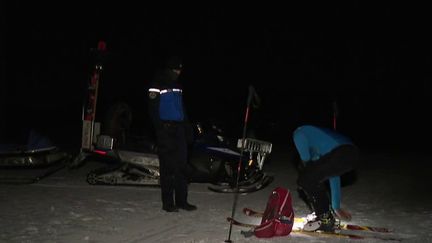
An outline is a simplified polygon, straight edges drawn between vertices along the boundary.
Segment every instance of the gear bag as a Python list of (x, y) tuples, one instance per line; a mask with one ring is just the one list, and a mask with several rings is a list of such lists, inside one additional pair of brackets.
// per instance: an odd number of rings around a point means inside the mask
[(260, 225), (254, 229), (254, 235), (259, 238), (269, 238), (275, 236), (283, 236), (288, 235), (291, 233), (294, 222), (294, 213), (292, 205), (292, 198), (289, 190), (281, 187), (277, 187), (272, 191), (267, 203)]

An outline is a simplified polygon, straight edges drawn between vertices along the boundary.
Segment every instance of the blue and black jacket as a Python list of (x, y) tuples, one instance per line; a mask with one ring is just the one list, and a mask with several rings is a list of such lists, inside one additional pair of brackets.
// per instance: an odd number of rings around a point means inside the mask
[(156, 76), (156, 77), (152, 83), (149, 87), (148, 91), (149, 103), (149, 114), (155, 127), (156, 128), (160, 128), (164, 122), (169, 122), (182, 123), (187, 120), (182, 97), (183, 90), (180, 84), (176, 82), (176, 76), (170, 73), (172, 70), (167, 70)]

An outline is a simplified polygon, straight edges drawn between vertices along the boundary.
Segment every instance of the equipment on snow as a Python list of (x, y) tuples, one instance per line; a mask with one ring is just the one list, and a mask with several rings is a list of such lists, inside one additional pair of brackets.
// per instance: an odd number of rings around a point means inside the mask
[[(360, 225), (348, 224), (340, 222), (338, 222), (337, 225), (340, 229), (349, 230), (369, 231), (383, 233), (389, 233), (393, 232), (391, 229), (383, 227), (376, 227)], [(310, 221), (315, 217), (316, 217), (314, 213), (313, 213), (311, 214), (310, 214), (305, 217), (295, 217), (294, 224), (295, 224), (293, 228), (300, 228), (306, 223)], [(263, 216), (263, 212), (256, 211), (250, 208), (243, 208), (243, 213), (248, 216), (257, 217), (261, 217)]]
[[(335, 225), (335, 229), (333, 232), (315, 231), (304, 231), (303, 229), (304, 225), (315, 217), (315, 215), (311, 214), (306, 217), (294, 217), (294, 224), (291, 233), (298, 234), (306, 235), (314, 237), (329, 237), (336, 238), (359, 239), (377, 239), (389, 241), (401, 241), (404, 239), (396, 235), (392, 234), (393, 231), (387, 228), (381, 227), (375, 227), (351, 224), (347, 224), (339, 222)], [(250, 237), (254, 235), (255, 229), (261, 225), (252, 224), (241, 222), (228, 216), (227, 220), (234, 225), (242, 227), (250, 228), (250, 231), (241, 231), (242, 235), (246, 237)], [(260, 212), (249, 208), (243, 208), (243, 213), (248, 216), (257, 217), (262, 217), (264, 214), (264, 212)]]
[[(157, 148), (154, 138), (132, 136), (126, 132), (122, 125), (126, 126), (130, 125), (132, 117), (131, 110), (126, 103), (119, 104), (113, 109), (108, 109), (113, 117), (103, 124), (96, 122), (96, 109), (98, 93), (98, 89), (103, 68), (106, 46), (105, 42), (100, 42), (96, 53), (99, 58), (94, 66), (88, 84), (86, 100), (83, 105), (83, 128), (81, 150), (69, 166), (71, 168), (79, 167), (88, 159), (107, 162), (108, 165), (90, 172), (87, 177), (87, 182), (94, 185), (100, 184), (117, 185), (141, 185), (158, 186), (160, 177), (159, 170), (159, 161), (157, 155)], [(211, 183), (208, 189), (218, 192), (231, 192), (235, 191), (252, 192), (262, 189), (272, 182), (274, 177), (263, 172), (263, 163), (271, 152), (272, 144), (268, 142), (244, 137), (238, 141), (233, 141), (222, 133), (221, 129), (212, 124), (203, 124), (195, 123), (196, 135), (191, 147), (189, 163), (191, 167), (190, 174), (191, 182), (198, 182)], [(243, 146), (243, 150), (249, 153), (249, 157), (243, 156), (240, 144)], [(204, 125), (211, 125), (210, 129)]]
[(284, 236), (290, 234), (294, 223), (294, 211), (292, 205), (292, 198), (289, 190), (281, 187), (277, 187), (272, 191), (270, 195), (264, 212), (261, 220), (261, 224), (254, 229), (254, 233), (256, 237), (261, 238), (269, 238), (275, 236)]
[(24, 141), (8, 142), (10, 141), (0, 142), (0, 183), (15, 184), (27, 184), (34, 183), (64, 168), (70, 158), (69, 154), (63, 151), (52, 143), (50, 139), (32, 129), (25, 133), (26, 135)]
[[(296, 225), (304, 223), (302, 218), (294, 218), (295, 224), (291, 231), (290, 235), (295, 234), (305, 235), (313, 237), (327, 237), (336, 238), (359, 239), (378, 239), (388, 241), (402, 241), (403, 238), (393, 234), (377, 232), (370, 232), (367, 234), (360, 234), (363, 230), (363, 226), (355, 226), (357, 227), (349, 230), (345, 229), (338, 229), (333, 232), (313, 231), (304, 231), (300, 228), (296, 227)], [(255, 228), (259, 226), (259, 225), (244, 223), (230, 217), (226, 219), (233, 225), (234, 225), (251, 229), (248, 231), (241, 231), (241, 234), (246, 237), (250, 237), (254, 235), (253, 233)], [(296, 222), (299, 220), (301, 222)]]
[[(239, 186), (242, 164), (242, 160), (244, 152), (245, 152), (246, 144), (247, 127), (248, 125), (250, 108), (253, 102), (252, 103), (253, 100), (255, 104), (259, 102), (259, 98), (256, 92), (254, 87), (250, 84), (248, 91), (248, 95), (246, 105), (245, 117), (244, 120), (242, 138), (240, 144), (240, 157), (237, 168), (237, 177), (236, 182), (234, 186), (235, 191), (231, 215), (231, 217), (234, 217), (235, 209), (237, 202), (239, 190)], [(232, 229), (232, 224), (230, 223), (229, 231), (227, 240), (224, 242), (231, 242), (230, 238)]]
[[(135, 137), (134, 139), (127, 139), (133, 144), (126, 144), (120, 145), (115, 143), (115, 139), (107, 135), (99, 135), (91, 153), (82, 153), (74, 160), (83, 161), (89, 159), (106, 162), (108, 165), (89, 172), (87, 178), (88, 183), (94, 185), (104, 184), (111, 185), (124, 185), (159, 186), (159, 160), (156, 152), (157, 148), (152, 141), (148, 139)], [(237, 176), (234, 172), (237, 165), (237, 161), (240, 157), (238, 150), (229, 139), (224, 135), (222, 130), (214, 126), (200, 123), (195, 123), (196, 133), (191, 151), (189, 163), (191, 166), (191, 171), (190, 176), (191, 182), (204, 183), (212, 183), (208, 188), (213, 191), (224, 193), (232, 192), (234, 184), (237, 180)], [(251, 149), (249, 158), (242, 158), (243, 168), (239, 184), (239, 190), (243, 193), (250, 193), (265, 188), (269, 183), (273, 181), (273, 176), (267, 174), (260, 168), (259, 164), (264, 162), (265, 155), (259, 155), (260, 152)], [(253, 140), (255, 144), (261, 144), (266, 146), (271, 149), (271, 143), (258, 140)]]

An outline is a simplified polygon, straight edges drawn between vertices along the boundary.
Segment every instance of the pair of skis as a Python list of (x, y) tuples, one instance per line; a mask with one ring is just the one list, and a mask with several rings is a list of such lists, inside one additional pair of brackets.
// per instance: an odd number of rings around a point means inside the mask
[[(338, 228), (333, 232), (303, 231), (301, 226), (307, 222), (307, 218), (297, 217), (296, 216), (292, 233), (304, 234), (304, 235), (324, 237), (344, 238), (351, 239), (366, 239), (370, 238), (383, 240), (390, 241), (402, 241), (402, 238), (395, 237), (391, 234), (392, 232), (390, 229), (382, 227), (373, 227), (360, 225), (348, 224), (340, 224)], [(258, 225), (241, 222), (228, 216), (227, 220), (234, 225), (253, 229), (257, 227)], [(244, 208), (242, 212), (246, 215), (254, 217), (262, 217), (264, 213), (256, 211), (249, 208)], [(246, 231), (242, 231), (242, 234), (249, 237), (252, 233)], [(356, 231), (360, 231), (364, 234), (359, 234), (353, 233)]]

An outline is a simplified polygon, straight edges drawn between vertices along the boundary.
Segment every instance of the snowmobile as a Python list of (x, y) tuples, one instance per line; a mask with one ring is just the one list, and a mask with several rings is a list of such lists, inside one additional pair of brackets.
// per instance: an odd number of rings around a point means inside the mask
[[(272, 182), (273, 177), (263, 172), (264, 159), (271, 153), (272, 143), (251, 138), (241, 139), (235, 142), (223, 135), (223, 131), (215, 125), (206, 126), (201, 123), (195, 123), (195, 139), (190, 150), (190, 181), (198, 183), (211, 183), (208, 189), (218, 192), (252, 192), (263, 188)], [(87, 176), (87, 183), (94, 185), (136, 185), (159, 186), (159, 163), (156, 144), (144, 139), (133, 138), (133, 145), (129, 144), (116, 145), (116, 139), (107, 135), (99, 135), (93, 151), (91, 155), (92, 159), (104, 159), (108, 165), (90, 172)], [(237, 181), (238, 163), (242, 163), (240, 174)], [(238, 181), (238, 188), (235, 186)]]

